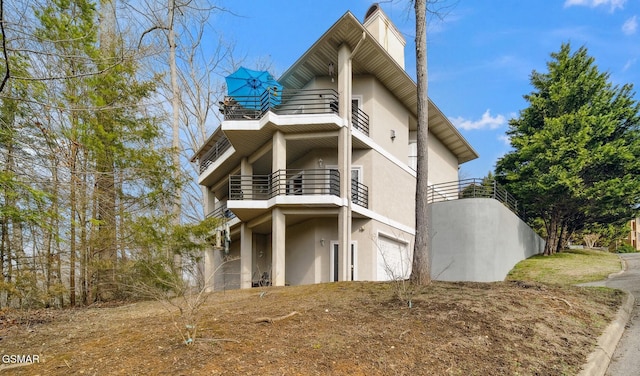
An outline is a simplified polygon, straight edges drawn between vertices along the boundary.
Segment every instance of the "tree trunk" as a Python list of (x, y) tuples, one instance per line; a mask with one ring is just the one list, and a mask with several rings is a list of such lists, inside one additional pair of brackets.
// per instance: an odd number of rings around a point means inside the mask
[[(7, 216), (0, 217), (0, 282), (7, 282), (4, 271), (5, 255), (7, 252), (7, 233), (8, 229), (7, 222)], [(0, 291), (0, 309), (9, 304), (8, 303), (8, 291)]]
[(568, 241), (570, 234), (569, 226), (568, 225), (566, 220), (562, 222), (561, 228), (558, 245), (556, 250), (557, 252), (561, 252), (566, 249), (568, 248)]
[(77, 165), (77, 146), (74, 139), (72, 141), (70, 159), (70, 204), (70, 211), (69, 226), (70, 232), (69, 247), (70, 251), (69, 262), (69, 303), (72, 307), (76, 305), (76, 234), (76, 229), (77, 223), (76, 219), (77, 197), (76, 198), (78, 182), (76, 169)]
[[(95, 248), (95, 256), (97, 256), (96, 300), (110, 300), (114, 298), (116, 291), (115, 270), (117, 261), (115, 170), (115, 163), (112, 149), (113, 145), (112, 137), (116, 138), (115, 131), (115, 120), (110, 111), (106, 109), (98, 112), (96, 117), (99, 125), (103, 129), (100, 133), (99, 148), (96, 158), (96, 216), (98, 227)], [(108, 66), (116, 56), (116, 19), (115, 0), (102, 0), (100, 11), (99, 39), (101, 56), (103, 60), (99, 63), (103, 68)], [(100, 87), (101, 94), (104, 98), (104, 103), (114, 103), (118, 101), (111, 87)]]
[[(48, 296), (51, 296), (51, 291), (52, 283), (57, 279), (56, 275), (57, 269), (55, 266), (55, 261), (57, 253), (57, 247), (53, 244), (57, 242), (59, 231), (59, 222), (58, 217), (60, 214), (59, 203), (59, 199), (61, 195), (60, 190), (60, 186), (57, 162), (55, 158), (55, 154), (53, 152), (50, 158), (52, 178), (52, 205), (51, 210), (54, 215), (51, 216), (50, 228), (48, 230), (47, 243), (46, 284), (46, 291)], [(50, 305), (51, 298), (47, 301), (47, 305)]]
[(80, 237), (79, 241), (80, 245), (80, 274), (81, 296), (82, 304), (87, 305), (90, 299), (88, 280), (89, 256), (90, 254), (88, 236), (87, 238), (87, 229), (88, 224), (87, 219), (89, 213), (88, 210), (88, 186), (87, 182), (88, 176), (88, 151), (84, 148), (82, 163), (83, 163), (82, 174), (82, 185), (79, 191), (80, 195), (80, 207), (78, 219), (80, 230)]
[[(176, 7), (175, 0), (169, 0), (168, 9), (169, 13), (168, 18), (169, 29), (168, 31), (169, 59), (172, 99), (172, 141), (174, 172), (174, 178), (176, 182), (180, 180), (181, 169), (180, 164), (180, 152), (181, 148), (180, 133), (180, 89), (178, 83), (178, 76), (176, 58), (175, 21), (175, 15)], [(173, 224), (178, 227), (181, 223), (182, 205), (182, 190), (178, 184), (176, 191), (173, 208)], [(177, 270), (181, 270), (182, 262), (181, 256), (177, 253), (173, 255), (174, 259), (174, 266)]]
[[(15, 250), (13, 244), (11, 231), (16, 225), (16, 219), (14, 215), (9, 214), (2, 219), (2, 246), (3, 254), (2, 261), (6, 263), (6, 274), (1, 274), (6, 282), (11, 283), (13, 276), (13, 262), (16, 261), (16, 268), (19, 268), (20, 261), (15, 255)], [(13, 179), (13, 175), (16, 170), (14, 155), (15, 149), (14, 147), (15, 143), (14, 137), (15, 117), (12, 111), (8, 116), (11, 119), (6, 119), (9, 126), (8, 133), (9, 138), (5, 140), (6, 144), (6, 159), (4, 162), (4, 171), (10, 176), (9, 179)], [(9, 208), (16, 208), (16, 195), (13, 191), (10, 186), (5, 186), (3, 190), (4, 200), (4, 204)], [(7, 305), (11, 305), (11, 294), (7, 291)], [(0, 270), (4, 269), (2, 266)]]
[(426, 0), (415, 0), (416, 32), (416, 63), (417, 85), (417, 168), (415, 222), (415, 239), (411, 278), (412, 282), (419, 285), (425, 285), (431, 283), (430, 268), (429, 219), (428, 206), (428, 157), (427, 153), (428, 131), (428, 83), (426, 25)]
[(106, 154), (101, 156), (97, 166), (96, 191), (96, 208), (95, 217), (97, 221), (97, 228), (94, 246), (94, 258), (96, 277), (96, 299), (102, 301), (114, 299), (115, 289), (115, 281), (114, 274), (117, 260), (115, 214), (115, 196), (113, 159)]
[(558, 213), (552, 213), (547, 223), (547, 236), (544, 253), (546, 255), (550, 255), (554, 254), (557, 250), (558, 245), (559, 241), (559, 233), (560, 219)]

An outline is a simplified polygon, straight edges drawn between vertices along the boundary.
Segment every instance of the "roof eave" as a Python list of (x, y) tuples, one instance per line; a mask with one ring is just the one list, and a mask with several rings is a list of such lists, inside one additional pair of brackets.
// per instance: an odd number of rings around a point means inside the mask
[[(362, 45), (353, 58), (353, 74), (369, 74), (375, 76), (413, 115), (417, 117), (417, 86), (415, 82), (407, 73), (375, 39), (352, 13), (348, 11), (337, 20), (291, 67), (284, 72), (279, 81), (286, 88), (301, 88), (315, 77), (328, 75), (328, 64), (337, 61), (337, 53), (339, 46), (343, 43), (347, 43), (353, 47), (361, 40), (363, 31), (367, 35)], [(444, 141), (450, 136), (454, 136), (455, 141), (444, 144), (456, 155), (460, 164), (478, 158), (478, 154), (437, 106), (429, 98), (430, 110), (435, 110), (444, 128), (435, 136)], [(462, 147), (455, 148), (453, 144), (457, 142), (462, 143)]]

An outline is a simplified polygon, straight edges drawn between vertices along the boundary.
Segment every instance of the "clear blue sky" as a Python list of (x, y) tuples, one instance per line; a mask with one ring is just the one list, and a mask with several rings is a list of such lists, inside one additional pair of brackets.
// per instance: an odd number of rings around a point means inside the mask
[[(461, 177), (481, 177), (493, 170), (497, 159), (510, 149), (505, 133), (509, 119), (514, 117), (528, 105), (521, 97), (531, 91), (529, 76), (532, 70), (545, 71), (552, 52), (557, 52), (563, 42), (570, 42), (573, 50), (585, 45), (601, 71), (609, 72), (611, 81), (616, 84), (633, 83), (635, 90), (640, 90), (640, 0), (446, 0), (439, 3), (443, 19), (430, 16), (428, 30), (429, 96), (457, 127), (480, 155), (479, 159), (462, 165)], [(251, 0), (247, 1), (225, 0), (220, 3), (237, 15), (221, 14), (212, 20), (214, 28), (227, 40), (235, 41), (235, 55), (247, 56), (245, 65), (251, 69), (251, 62), (269, 62), (276, 78), (292, 64), (346, 11), (351, 11), (361, 22), (372, 1), (364, 0)], [(406, 70), (415, 78), (414, 17), (408, 0), (379, 1), (382, 8), (406, 38)]]

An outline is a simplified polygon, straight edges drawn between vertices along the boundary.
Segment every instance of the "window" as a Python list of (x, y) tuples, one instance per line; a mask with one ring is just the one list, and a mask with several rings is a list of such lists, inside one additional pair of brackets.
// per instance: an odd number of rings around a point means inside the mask
[(363, 124), (364, 119), (361, 118), (360, 112), (359, 110), (361, 106), (362, 100), (362, 96), (355, 96), (353, 97), (352, 98), (352, 120), (353, 126), (357, 129), (362, 130), (363, 126), (362, 122)]
[(352, 98), (352, 112), (355, 114), (357, 114), (358, 110), (360, 107), (362, 101), (362, 97), (361, 96), (357, 96)]
[(352, 167), (351, 174), (351, 198), (352, 202), (357, 204), (361, 204), (363, 198), (362, 193), (359, 186), (362, 182), (362, 166), (356, 166)]
[(417, 170), (417, 141), (415, 140), (410, 140), (409, 143), (408, 160), (409, 158), (409, 167), (415, 171)]

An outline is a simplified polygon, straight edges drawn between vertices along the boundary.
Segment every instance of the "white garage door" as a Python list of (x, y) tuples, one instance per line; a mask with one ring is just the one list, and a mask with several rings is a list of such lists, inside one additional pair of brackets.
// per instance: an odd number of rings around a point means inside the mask
[(408, 243), (379, 234), (377, 245), (377, 281), (408, 279), (411, 273), (412, 258), (409, 250)]

